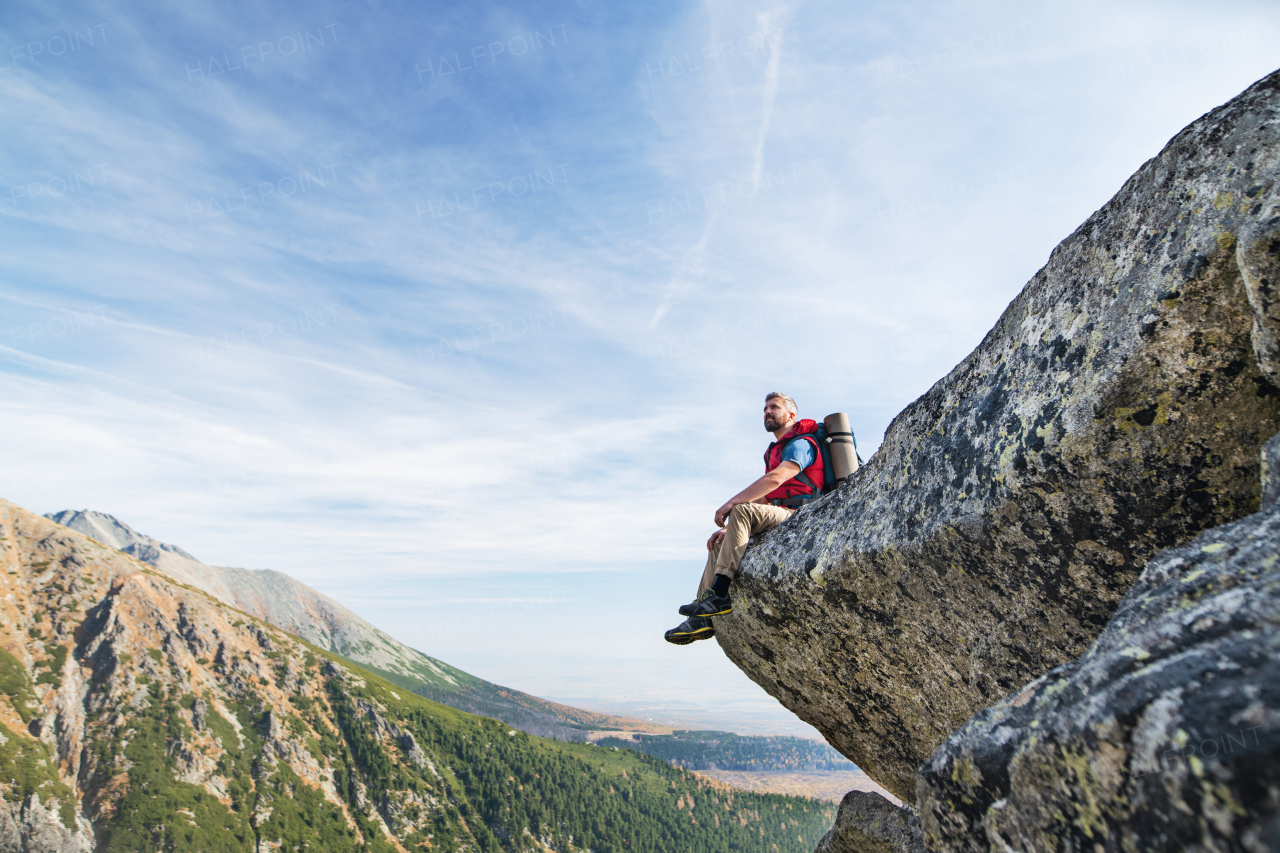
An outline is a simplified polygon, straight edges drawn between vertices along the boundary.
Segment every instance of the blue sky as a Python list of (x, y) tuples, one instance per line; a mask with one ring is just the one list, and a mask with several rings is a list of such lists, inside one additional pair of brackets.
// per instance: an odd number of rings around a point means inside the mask
[(767, 438), (758, 421), (765, 391), (787, 390), (810, 416), (849, 411), (865, 459), (894, 415), (970, 351), (1053, 248), (1182, 127), (1280, 65), (1280, 14), (1273, 3), (669, 3), (193, 4), (9, 3), (0, 17), (0, 432), (6, 451), (0, 494), (37, 512), (86, 507), (108, 512), (211, 563), (283, 570), (327, 592), (409, 643), (478, 674), (551, 698), (740, 727), (788, 728), (789, 716), (705, 643), (677, 650), (659, 639), (693, 590), (714, 508), (756, 475)]

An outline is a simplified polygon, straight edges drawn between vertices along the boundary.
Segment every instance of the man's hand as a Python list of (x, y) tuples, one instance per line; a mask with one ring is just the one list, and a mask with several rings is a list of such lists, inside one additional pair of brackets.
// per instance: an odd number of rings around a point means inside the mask
[(707, 547), (709, 551), (714, 552), (717, 547), (722, 543), (726, 535), (726, 531), (722, 529), (712, 534), (707, 543)]
[(721, 506), (716, 512), (714, 517), (716, 526), (724, 529), (727, 517), (735, 504), (731, 501)]

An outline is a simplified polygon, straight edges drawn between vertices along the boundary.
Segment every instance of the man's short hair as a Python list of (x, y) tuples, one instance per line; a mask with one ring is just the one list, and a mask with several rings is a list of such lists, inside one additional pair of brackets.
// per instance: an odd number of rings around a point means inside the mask
[(788, 411), (792, 414), (798, 416), (798, 412), (796, 404), (793, 398), (788, 395), (775, 391), (768, 394), (765, 399), (766, 403), (773, 399), (778, 399), (782, 401)]

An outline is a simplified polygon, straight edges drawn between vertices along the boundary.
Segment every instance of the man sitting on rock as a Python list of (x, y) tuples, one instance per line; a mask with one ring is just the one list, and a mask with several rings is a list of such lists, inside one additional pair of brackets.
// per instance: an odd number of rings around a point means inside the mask
[(707, 541), (709, 556), (701, 579), (697, 600), (679, 608), (680, 614), (690, 618), (664, 635), (668, 642), (681, 645), (714, 637), (713, 617), (732, 612), (729, 587), (741, 561), (750, 537), (772, 529), (789, 517), (797, 507), (817, 496), (823, 482), (823, 458), (818, 446), (817, 425), (813, 420), (799, 420), (795, 401), (789, 395), (773, 392), (765, 397), (764, 426), (776, 439), (765, 453), (766, 473), (715, 511), (715, 522), (719, 529)]

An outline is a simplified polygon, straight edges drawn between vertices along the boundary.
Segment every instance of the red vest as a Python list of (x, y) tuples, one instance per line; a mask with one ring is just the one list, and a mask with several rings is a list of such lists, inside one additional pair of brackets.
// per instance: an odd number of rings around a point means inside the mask
[(781, 464), (784, 450), (793, 440), (802, 440), (812, 442), (815, 459), (813, 464), (765, 496), (767, 501), (776, 505), (797, 505), (798, 501), (790, 500), (814, 495), (819, 491), (824, 480), (823, 458), (816, 433), (819, 425), (813, 419), (799, 420), (781, 439), (771, 444), (764, 455), (766, 473), (775, 469)]

